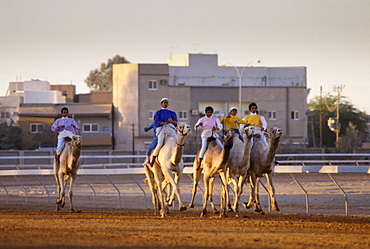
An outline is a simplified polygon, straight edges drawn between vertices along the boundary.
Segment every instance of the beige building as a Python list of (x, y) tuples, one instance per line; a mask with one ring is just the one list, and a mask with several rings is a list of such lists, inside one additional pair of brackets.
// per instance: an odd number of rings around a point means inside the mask
[(92, 149), (107, 150), (112, 150), (112, 124), (111, 113), (112, 105), (109, 103), (90, 103), (86, 104), (75, 103), (71, 104), (21, 104), (18, 115), (19, 117), (18, 125), (22, 130), (22, 135), (21, 150), (31, 150), (48, 147), (49, 148), (55, 147), (57, 142), (57, 133), (51, 131), (51, 126), (56, 119), (61, 117), (60, 111), (64, 106), (69, 109), (70, 117), (74, 118), (80, 128), (78, 132), (83, 138), (83, 148), (86, 150)]
[[(248, 114), (248, 105), (255, 101), (259, 107), (259, 111), (266, 119), (269, 127), (277, 126), (283, 129), (284, 134), (282, 144), (288, 144), (301, 147), (306, 145), (307, 135), (307, 119), (306, 115), (307, 101), (306, 67), (249, 67), (223, 66), (218, 64), (217, 54), (186, 54), (168, 58), (169, 64), (117, 64), (113, 66), (113, 116), (114, 122), (113, 133), (115, 150), (133, 151), (144, 151), (147, 144), (151, 141), (152, 133), (145, 133), (143, 128), (152, 122), (154, 114), (160, 107), (159, 99), (166, 97), (170, 99), (170, 104), (169, 108), (177, 113), (179, 121), (183, 121), (193, 126), (203, 113), (206, 106), (210, 105), (214, 107), (216, 115), (221, 117), (227, 115), (231, 106), (242, 106), (242, 110), (238, 111), (238, 116), (243, 117)], [(239, 104), (240, 89), (242, 98)]]

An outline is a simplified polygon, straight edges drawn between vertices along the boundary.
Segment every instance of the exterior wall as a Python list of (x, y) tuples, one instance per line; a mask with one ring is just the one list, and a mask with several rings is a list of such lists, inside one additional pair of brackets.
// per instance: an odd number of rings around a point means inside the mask
[(114, 121), (113, 125), (114, 143), (114, 150), (123, 150), (132, 151), (132, 133), (130, 124), (138, 124), (138, 109), (140, 106), (138, 95), (138, 81), (139, 77), (138, 73), (139, 69), (139, 64), (113, 64), (113, 113)]
[(90, 103), (112, 103), (112, 92), (110, 91), (91, 91), (90, 94)]
[(53, 85), (50, 85), (50, 90), (55, 91), (60, 91), (62, 96), (65, 96), (66, 100), (66, 103), (70, 103), (77, 102), (76, 93), (76, 86), (71, 84), (57, 84)]
[[(20, 116), (18, 123), (18, 127), (22, 129), (22, 133), (21, 150), (32, 150), (36, 149), (40, 147), (55, 147), (57, 142), (57, 134), (51, 131), (51, 126), (55, 119), (51, 117), (24, 117)], [(31, 124), (35, 124), (37, 123), (42, 124), (43, 128), (42, 132), (36, 133), (32, 133), (30, 128)]]
[[(18, 108), (21, 103), (23, 103), (23, 97), (19, 96), (0, 96), (0, 114), (1, 114), (0, 118), (0, 122), (6, 122), (9, 126), (11, 122), (17, 123), (18, 119)], [(10, 115), (9, 116), (9, 117), (6, 116)]]
[[(288, 68), (226, 67), (217, 65), (217, 55), (198, 55), (190, 54), (182, 57), (172, 58), (172, 65), (180, 66), (169, 66), (165, 64), (119, 64), (113, 66), (113, 94), (114, 116), (114, 149), (128, 151), (145, 151), (147, 144), (152, 138), (152, 132), (145, 133), (142, 129), (153, 121), (149, 116), (149, 112), (153, 114), (160, 108), (160, 99), (164, 97), (169, 98), (169, 108), (177, 113), (181, 111), (187, 111), (189, 117), (184, 121), (193, 127), (195, 123), (204, 112), (204, 108), (210, 104), (214, 107), (216, 116), (226, 116), (230, 107), (239, 105), (239, 78), (236, 72), (244, 70), (242, 79), (242, 110), (238, 111), (238, 116), (243, 117), (249, 114), (248, 105), (253, 102), (258, 103), (260, 114), (265, 116), (269, 127), (277, 126), (283, 129), (283, 142), (296, 143), (304, 146), (306, 142), (307, 130), (306, 105), (307, 107), (306, 68), (302, 67)], [(149, 89), (149, 80), (157, 80), (157, 90)], [(276, 119), (268, 119), (268, 112), (276, 112)], [(300, 117), (291, 119), (291, 112), (297, 112)]]

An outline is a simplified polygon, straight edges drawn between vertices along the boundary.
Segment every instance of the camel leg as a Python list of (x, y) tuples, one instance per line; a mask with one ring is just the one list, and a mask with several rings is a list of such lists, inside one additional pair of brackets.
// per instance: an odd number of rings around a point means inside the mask
[(70, 179), (70, 183), (68, 195), (70, 202), (70, 210), (71, 212), (75, 212), (74, 208), (73, 207), (73, 200), (72, 202), (73, 194), (73, 185), (76, 178), (76, 174), (72, 174), (74, 175), (71, 175)]
[(159, 203), (157, 190), (154, 186), (153, 178), (154, 178), (153, 174), (150, 170), (146, 164), (144, 167), (144, 168), (146, 176), (146, 182), (151, 192), (152, 196), (152, 201), (154, 208), (154, 210), (156, 215), (159, 214)]
[(234, 202), (233, 209), (236, 214), (236, 217), (240, 217), (239, 208), (239, 204), (240, 198), (243, 192), (243, 186), (245, 183), (247, 176), (245, 176), (241, 175), (238, 179), (238, 186), (236, 194)]
[(256, 184), (255, 188), (256, 192), (256, 197), (254, 205), (254, 211), (257, 212), (262, 213), (260, 214), (265, 214), (262, 209), (261, 207), (259, 195), (259, 184), (261, 177), (257, 177), (256, 180)]
[(190, 208), (194, 208), (194, 202), (195, 196), (197, 192), (197, 189), (198, 185), (201, 175), (202, 170), (196, 170), (196, 168), (195, 163), (199, 163), (198, 162), (196, 159), (193, 166), (193, 183), (192, 194), (191, 201), (189, 205)]
[(219, 212), (216, 207), (213, 200), (213, 190), (215, 178), (214, 177), (210, 179), (209, 189), (210, 187), (209, 196), (209, 200), (214, 214), (219, 214)]
[(248, 203), (243, 203), (243, 206), (248, 209), (252, 206), (256, 199), (256, 195), (255, 197), (256, 191), (255, 193), (256, 189), (256, 176), (253, 174), (251, 174), (249, 178), (250, 183), (251, 191)]
[(220, 176), (222, 183), (222, 190), (220, 210), (220, 217), (226, 217), (227, 215), (227, 205), (229, 202), (229, 198), (228, 191), (227, 186), (228, 188), (228, 183), (226, 177), (226, 173), (221, 171)]
[[(172, 187), (172, 190), (176, 195), (178, 199), (179, 203), (179, 210), (182, 211), (186, 210), (187, 209), (185, 205), (182, 203), (180, 195), (180, 188), (179, 190), (178, 186), (173, 178), (174, 177), (171, 177), (172, 172), (168, 171), (169, 170), (164, 170), (164, 174), (166, 179), (168, 180)], [(175, 179), (179, 176), (175, 174)], [(177, 180), (178, 182), (178, 179)]]
[(275, 189), (273, 185), (273, 178), (272, 173), (267, 173), (266, 176), (266, 178), (268, 186), (268, 191), (270, 195), (271, 201), (272, 209), (276, 211), (280, 211), (280, 210), (277, 203), (275, 196)]
[(160, 214), (162, 218), (167, 217), (167, 209), (168, 207), (166, 202), (165, 201), (164, 192), (163, 194), (163, 189), (161, 188), (163, 179), (161, 171), (159, 167), (160, 167), (156, 162), (153, 166), (153, 168), (156, 167), (155, 169), (154, 176), (155, 181), (158, 187), (159, 193), (159, 202), (161, 207), (160, 210)]
[(57, 186), (57, 192), (58, 196), (56, 200), (56, 211), (59, 211), (61, 209), (60, 205), (59, 200), (61, 196), (61, 186), (59, 180), (58, 174), (59, 170), (59, 164), (55, 158), (54, 161), (53, 167), (54, 169), (54, 175)]
[(207, 212), (207, 206), (208, 198), (210, 198), (211, 189), (210, 185), (211, 183), (210, 179), (212, 179), (208, 176), (204, 175), (203, 179), (204, 181), (204, 187), (203, 202), (203, 206), (200, 218), (206, 216)]
[[(228, 208), (231, 208), (233, 212), (238, 212), (238, 209), (239, 195), (238, 196), (240, 186), (239, 185), (239, 180), (235, 175), (231, 174), (229, 174), (228, 179), (231, 180), (232, 184), (233, 184), (234, 192), (235, 196), (234, 197), (233, 205), (231, 206), (229, 202), (228, 204)], [(238, 217), (238, 214), (237, 215)]]
[(58, 172), (58, 179), (60, 187), (59, 196), (59, 197), (56, 202), (57, 202), (57, 205), (61, 206), (59, 207), (64, 207), (65, 203), (65, 182), (64, 178), (65, 178), (64, 174), (62, 172)]

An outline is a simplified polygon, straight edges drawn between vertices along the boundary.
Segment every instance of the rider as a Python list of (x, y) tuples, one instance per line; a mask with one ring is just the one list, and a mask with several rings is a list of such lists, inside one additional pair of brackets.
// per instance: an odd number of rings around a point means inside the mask
[(201, 149), (199, 153), (199, 162), (197, 166), (196, 170), (199, 170), (205, 152), (207, 148), (208, 138), (211, 137), (215, 138), (216, 141), (221, 148), (223, 148), (223, 146), (221, 142), (218, 138), (219, 136), (217, 132), (221, 130), (222, 129), (222, 125), (217, 117), (213, 116), (214, 109), (210, 106), (205, 107), (205, 116), (199, 119), (195, 125), (194, 129), (196, 130), (201, 129), (203, 130), (201, 135), (202, 141), (202, 145)]
[(245, 124), (245, 121), (240, 118), (237, 116), (236, 116), (238, 109), (235, 107), (231, 107), (229, 111), (229, 115), (225, 117), (223, 117), (220, 121), (221, 124), (225, 124), (226, 128), (226, 130), (233, 129), (239, 136), (239, 138), (242, 142), (243, 140), (241, 133), (240, 135), (239, 129), (239, 125), (241, 124)]
[[(267, 131), (267, 123), (264, 117), (264, 116), (258, 114), (258, 107), (256, 103), (251, 103), (249, 106), (249, 108), (250, 114), (244, 117), (243, 120), (246, 124), (247, 125), (260, 127), (263, 131)], [(265, 136), (262, 136), (261, 139), (263, 143), (267, 146), (267, 142)]]
[(52, 124), (51, 129), (52, 131), (57, 132), (59, 133), (57, 147), (55, 156), (58, 161), (59, 161), (59, 157), (65, 145), (64, 138), (68, 137), (73, 140), (74, 132), (79, 130), (79, 126), (78, 125), (73, 118), (68, 118), (69, 111), (67, 107), (63, 107), (61, 110), (62, 117), (58, 119)]
[(151, 159), (150, 164), (151, 168), (153, 166), (156, 159), (162, 146), (163, 146), (165, 131), (170, 132), (171, 136), (175, 137), (177, 136), (175, 130), (176, 132), (177, 121), (178, 121), (176, 113), (168, 109), (167, 109), (169, 105), (169, 101), (168, 98), (162, 98), (160, 102), (162, 109), (159, 110), (155, 113), (154, 118), (154, 122), (157, 128), (156, 129), (156, 133), (158, 138), (158, 142), (153, 152), (152, 161)]

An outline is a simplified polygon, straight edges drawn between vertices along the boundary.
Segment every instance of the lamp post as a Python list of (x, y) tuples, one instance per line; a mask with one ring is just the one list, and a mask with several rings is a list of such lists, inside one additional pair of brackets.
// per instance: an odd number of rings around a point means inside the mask
[(230, 63), (226, 63), (221, 65), (224, 66), (229, 65), (233, 66), (237, 73), (239, 78), (239, 111), (241, 114), (242, 110), (242, 77), (245, 70), (248, 66), (254, 63), (259, 63), (262, 61), (260, 60), (254, 60), (250, 62), (245, 66), (244, 67), (241, 72), (239, 70), (234, 64)]

